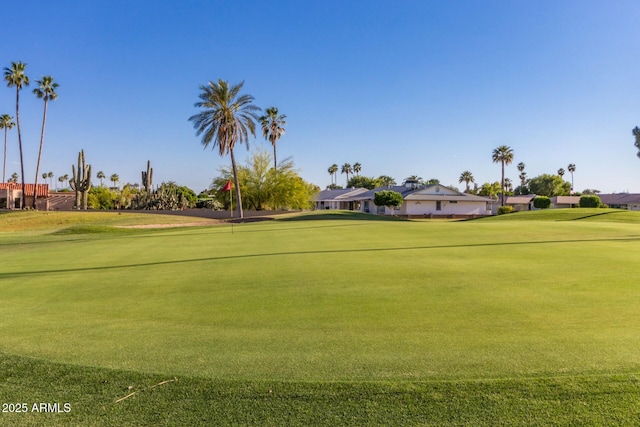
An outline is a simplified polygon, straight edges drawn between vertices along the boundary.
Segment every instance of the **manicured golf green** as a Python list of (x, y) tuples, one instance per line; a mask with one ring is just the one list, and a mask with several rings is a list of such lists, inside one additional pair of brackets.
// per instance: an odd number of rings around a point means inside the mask
[[(640, 212), (576, 209), (518, 214), (471, 221), (392, 221), (345, 213), (290, 216), (262, 222), (162, 229), (112, 228), (118, 224), (133, 225), (128, 213), (101, 222), (77, 213), (71, 223), (57, 224), (50, 213), (0, 214), (0, 350), (8, 367), (30, 366), (24, 370), (68, 370), (81, 382), (91, 377), (132, 376), (151, 385), (174, 378), (179, 380), (139, 393), (130, 399), (145, 408), (145, 395), (162, 395), (139, 413), (144, 414), (158, 402), (188, 399), (204, 414), (209, 400), (194, 390), (216, 390), (226, 396), (229, 413), (242, 408), (237, 392), (274, 384), (287, 391), (280, 414), (264, 425), (307, 424), (315, 412), (332, 407), (331, 399), (341, 402), (334, 419), (318, 412), (317, 425), (388, 423), (375, 409), (406, 418), (406, 424), (493, 424), (487, 417), (508, 422), (562, 419), (568, 424), (582, 416), (587, 424), (597, 424), (602, 409), (621, 422), (635, 415), (614, 403), (628, 405), (640, 399), (637, 375), (640, 371), (640, 286), (637, 273), (640, 257)], [(100, 425), (99, 413), (113, 422), (125, 420), (113, 401), (104, 401), (102, 410), (84, 408), (52, 420), (63, 423), (65, 416), (84, 416), (83, 425)], [(22, 400), (49, 394), (51, 376), (40, 375), (42, 383), (21, 383)], [(546, 399), (573, 402), (548, 409), (551, 418), (527, 413)], [(4, 231), (17, 215), (29, 215), (33, 226)], [(590, 409), (581, 408), (566, 392), (584, 393)], [(452, 408), (430, 414), (427, 408), (442, 399)], [(617, 390), (626, 398), (605, 402), (597, 396)], [(298, 407), (308, 408), (308, 418), (286, 418)], [(261, 419), (227, 419), (224, 423), (259, 423)], [(8, 400), (9, 381), (0, 386), (3, 403)], [(493, 396), (504, 404), (487, 405), (487, 396)], [(29, 413), (34, 426), (44, 419)], [(137, 422), (157, 424), (143, 416)], [(561, 412), (576, 404), (574, 413)], [(520, 401), (531, 397), (531, 407)], [(188, 378), (196, 389), (184, 386)]]

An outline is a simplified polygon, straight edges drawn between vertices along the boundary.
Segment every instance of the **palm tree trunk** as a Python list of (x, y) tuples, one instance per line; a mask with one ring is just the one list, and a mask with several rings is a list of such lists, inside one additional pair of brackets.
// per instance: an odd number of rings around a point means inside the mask
[(277, 171), (277, 167), (276, 152), (276, 146), (277, 145), (273, 144), (274, 156), (274, 170)]
[(501, 193), (502, 191), (501, 198), (501, 206), (504, 206), (505, 197), (504, 190), (505, 185), (504, 172), (505, 163), (503, 159), (502, 164), (502, 170), (501, 189)]
[(6, 182), (6, 171), (7, 143), (7, 128), (5, 127), (4, 147), (4, 151), (3, 170), (3, 177), (2, 181), (3, 183)]
[(21, 208), (24, 209), (26, 204), (25, 186), (24, 173), (24, 169), (23, 152), (21, 138), (21, 131), (19, 113), (19, 89), (20, 88), (16, 87), (16, 120), (18, 133), (19, 151), (20, 155), (21, 175)]
[(239, 218), (243, 220), (243, 215), (242, 202), (240, 188), (238, 179), (237, 170), (234, 153), (233, 154), (233, 149), (229, 149), (232, 163), (232, 168), (234, 177), (236, 197), (237, 204), (238, 206)]
[(41, 133), (38, 158), (37, 161), (36, 171), (36, 175), (34, 183), (34, 192), (33, 209), (37, 209), (37, 185), (39, 170), (41, 159), (46, 122), (46, 117), (48, 100), (45, 96), (44, 102), (44, 106), (43, 119)]

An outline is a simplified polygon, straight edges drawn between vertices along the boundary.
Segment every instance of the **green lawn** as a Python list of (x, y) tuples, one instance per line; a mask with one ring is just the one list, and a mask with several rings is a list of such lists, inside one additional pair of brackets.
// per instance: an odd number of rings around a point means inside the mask
[[(347, 213), (315, 214), (244, 224), (164, 229), (119, 229), (111, 226), (141, 221), (125, 214), (100, 221), (92, 214), (76, 214), (62, 225), (54, 213), (0, 214), (0, 230), (8, 230), (24, 214), (34, 227), (20, 226), (0, 233), (0, 255), (4, 261), (0, 274), (0, 348), (7, 378), (0, 386), (1, 401), (70, 401), (75, 409), (67, 415), (13, 414), (11, 419), (39, 425), (70, 421), (84, 425), (123, 425), (130, 415), (140, 425), (156, 425), (159, 406), (165, 425), (229, 424), (303, 425), (378, 424), (471, 425), (635, 424), (639, 417), (640, 389), (640, 322), (636, 322), (640, 298), (637, 269), (640, 252), (640, 213), (597, 209), (573, 209), (507, 215), (479, 220), (454, 222), (385, 220)], [(116, 405), (115, 400), (132, 392), (175, 377), (179, 380), (143, 391)], [(146, 222), (168, 222), (150, 215)]]

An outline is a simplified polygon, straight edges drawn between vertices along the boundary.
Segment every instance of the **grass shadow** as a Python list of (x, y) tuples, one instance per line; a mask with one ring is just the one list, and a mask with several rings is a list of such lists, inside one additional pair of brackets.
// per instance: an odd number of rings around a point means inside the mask
[(376, 248), (342, 249), (312, 250), (306, 251), (272, 252), (237, 255), (228, 255), (176, 260), (137, 263), (94, 267), (80, 267), (52, 270), (37, 270), (0, 273), (0, 279), (6, 278), (53, 274), (58, 273), (70, 273), (94, 271), (105, 271), (126, 268), (133, 268), (150, 267), (164, 265), (185, 264), (197, 262), (219, 261), (265, 257), (317, 255), (343, 253), (364, 253), (426, 250), (470, 248), (551, 244), (598, 242), (635, 242), (640, 241), (640, 237), (627, 237), (623, 238), (583, 239), (532, 241), (505, 242), (449, 245), (416, 246), (408, 247)]

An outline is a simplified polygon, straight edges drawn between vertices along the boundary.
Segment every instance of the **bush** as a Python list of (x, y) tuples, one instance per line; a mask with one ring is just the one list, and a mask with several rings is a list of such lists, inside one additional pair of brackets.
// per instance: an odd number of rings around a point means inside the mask
[(550, 207), (551, 203), (551, 201), (549, 197), (545, 196), (539, 196), (534, 198), (533, 203), (534, 207), (540, 209), (546, 209)]
[(505, 206), (500, 206), (498, 209), (498, 215), (513, 213), (514, 211), (514, 210), (513, 206), (507, 205)]
[(598, 195), (584, 195), (580, 197), (579, 205), (580, 207), (584, 207), (588, 208), (599, 207), (601, 206), (601, 201)]
[(116, 195), (112, 191), (105, 187), (93, 187), (89, 190), (88, 199), (88, 204), (89, 208), (97, 210), (109, 210), (114, 208), (114, 202)]

